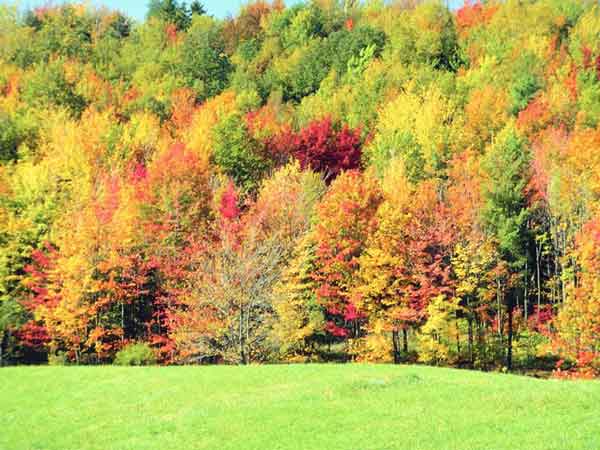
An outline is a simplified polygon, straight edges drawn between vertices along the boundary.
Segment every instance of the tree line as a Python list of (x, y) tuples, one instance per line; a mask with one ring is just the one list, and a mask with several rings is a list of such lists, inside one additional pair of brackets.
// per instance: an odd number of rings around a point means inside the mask
[(595, 2), (583, 0), (471, 1), (452, 11), (441, 1), (355, 1), (315, 0), (286, 7), (281, 1), (247, 3), (234, 18), (215, 19), (199, 1), (152, 0), (146, 20), (137, 23), (120, 12), (73, 3), (24, 11), (0, 5), (0, 363), (100, 364), (112, 362), (178, 364), (336, 361), (415, 362), (490, 370), (551, 371), (558, 376), (594, 377), (600, 375), (600, 70), (600, 11)]

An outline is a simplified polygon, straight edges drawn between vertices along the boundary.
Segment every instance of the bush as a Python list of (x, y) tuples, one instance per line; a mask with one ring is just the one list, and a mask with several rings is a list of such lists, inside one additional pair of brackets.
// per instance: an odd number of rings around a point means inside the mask
[(50, 353), (48, 356), (48, 365), (53, 366), (63, 366), (68, 364), (69, 362), (66, 352), (65, 352), (60, 351), (55, 354)]
[(131, 366), (137, 366), (152, 365), (156, 363), (156, 357), (153, 350), (146, 344), (142, 343), (138, 343), (132, 344), (126, 346), (116, 354), (114, 361), (114, 365)]

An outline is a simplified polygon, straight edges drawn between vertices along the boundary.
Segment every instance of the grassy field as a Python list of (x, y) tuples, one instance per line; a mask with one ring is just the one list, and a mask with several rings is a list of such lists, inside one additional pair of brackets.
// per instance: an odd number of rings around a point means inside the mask
[(0, 449), (78, 450), (209, 449), (330, 449), (361, 450), (374, 449), (539, 450), (600, 449), (600, 382), (568, 382), (425, 367), (373, 365), (283, 365), (279, 366), (122, 368), (118, 367), (29, 367), (0, 369)]

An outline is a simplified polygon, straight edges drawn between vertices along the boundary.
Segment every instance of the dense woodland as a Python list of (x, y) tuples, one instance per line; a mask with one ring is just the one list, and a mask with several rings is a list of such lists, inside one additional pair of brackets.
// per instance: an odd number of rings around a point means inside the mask
[(600, 377), (600, 9), (593, 0), (521, 0), (469, 2), (452, 11), (442, 2), (321, 0), (289, 6), (258, 1), (245, 5), (235, 18), (215, 19), (201, 3), (152, 0), (147, 19), (139, 24), (118, 12), (73, 3), (24, 11), (0, 5), (0, 362), (68, 364), (137, 363), (185, 364), (337, 361), (410, 362), (494, 370), (553, 370), (556, 376)]

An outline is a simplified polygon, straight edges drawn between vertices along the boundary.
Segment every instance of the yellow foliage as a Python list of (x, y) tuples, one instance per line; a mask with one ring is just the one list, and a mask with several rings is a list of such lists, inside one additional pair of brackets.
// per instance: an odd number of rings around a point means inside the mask
[(405, 164), (401, 158), (394, 158), (390, 163), (384, 174), (381, 184), (386, 200), (393, 204), (395, 209), (401, 209), (409, 205), (412, 199), (412, 195), (414, 192), (414, 188), (410, 183), (406, 174)]
[(477, 89), (472, 92), (468, 103), (465, 107), (465, 141), (478, 151), (483, 151), (485, 147), (496, 133), (504, 127), (508, 118), (508, 101), (506, 93), (488, 85), (480, 89)]
[(432, 299), (427, 308), (427, 313), (428, 317), (427, 322), (422, 326), (418, 336), (419, 344), (419, 360), (428, 363), (452, 363), (455, 356), (452, 348), (460, 334), (459, 329), (457, 314), (461, 309), (458, 297), (447, 299), (445, 296), (441, 295)]
[(458, 298), (464, 299), (468, 302), (468, 298), (476, 298), (480, 297), (481, 291), (488, 284), (486, 278), (496, 259), (495, 248), (489, 239), (482, 240), (475, 240), (457, 244), (454, 250), (454, 254), (452, 258), (452, 264), (453, 270), (456, 276), (456, 294)]
[(144, 160), (149, 160), (160, 146), (161, 141), (160, 122), (156, 116), (147, 112), (138, 112), (133, 114), (129, 122), (125, 123), (121, 139), (121, 145), (129, 150), (132, 156), (140, 157)]
[(204, 103), (195, 113), (193, 117), (191, 126), (184, 137), (184, 141), (188, 147), (199, 156), (202, 160), (209, 161), (212, 154), (213, 141), (212, 132), (213, 127), (224, 117), (238, 110), (235, 93), (231, 91), (226, 91)]
[(315, 352), (314, 343), (310, 340), (325, 329), (325, 320), (321, 308), (317, 305), (315, 296), (313, 292), (314, 284), (311, 275), (314, 246), (309, 237), (305, 237), (299, 244), (295, 254), (288, 267), (284, 272), (281, 282), (276, 285), (273, 295), (273, 305), (277, 318), (274, 324), (271, 337), (283, 357), (287, 360), (292, 361), (298, 359), (310, 359)]
[[(377, 135), (372, 145), (387, 147), (393, 144), (393, 138), (399, 134), (411, 135), (415, 143), (419, 146), (420, 155), (424, 162), (424, 171), (427, 176), (434, 176), (438, 174), (442, 162), (448, 160), (451, 155), (451, 143), (457, 141), (457, 135), (461, 132), (460, 117), (457, 113), (457, 105), (443, 94), (439, 88), (434, 86), (421, 93), (415, 92), (414, 86), (409, 83), (402, 92), (381, 111), (377, 125)], [(403, 148), (388, 148), (392, 157), (401, 155)]]
[(355, 361), (363, 363), (389, 363), (393, 361), (393, 355), (392, 340), (389, 334), (377, 333), (370, 333), (362, 338), (350, 340), (348, 345), (349, 353), (354, 356)]

